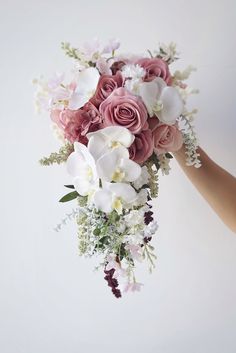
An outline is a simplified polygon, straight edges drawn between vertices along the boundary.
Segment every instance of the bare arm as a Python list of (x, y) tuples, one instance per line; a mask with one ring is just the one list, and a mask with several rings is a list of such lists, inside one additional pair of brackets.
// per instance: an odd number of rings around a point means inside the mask
[(185, 161), (185, 150), (183, 146), (178, 152), (174, 153), (174, 155), (182, 169), (193, 184), (209, 204), (222, 220), (232, 231), (236, 233), (236, 178), (219, 166), (212, 160), (208, 156), (201, 148), (198, 149), (202, 165), (200, 168), (186, 166)]

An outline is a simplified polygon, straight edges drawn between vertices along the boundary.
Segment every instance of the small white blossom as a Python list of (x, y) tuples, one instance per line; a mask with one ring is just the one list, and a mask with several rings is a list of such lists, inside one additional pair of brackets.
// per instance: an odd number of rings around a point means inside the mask
[(155, 51), (154, 53), (158, 56), (162, 58), (162, 59), (170, 64), (176, 60), (179, 53), (176, 50), (176, 43), (172, 42), (168, 45), (166, 45), (162, 43), (160, 46), (159, 51)]
[(132, 227), (140, 224), (144, 222), (144, 215), (142, 211), (138, 210), (132, 210), (125, 216), (124, 217), (126, 224), (128, 227)]
[(158, 156), (160, 167), (161, 170), (163, 175), (169, 175), (170, 169), (171, 169), (170, 166), (170, 159), (168, 158), (163, 154), (159, 156)]
[(146, 72), (144, 68), (137, 64), (128, 64), (123, 66), (121, 71), (122, 75), (124, 78), (137, 79), (141, 79), (145, 76)]
[(137, 194), (137, 196), (134, 202), (133, 203), (134, 206), (140, 206), (145, 205), (148, 199), (148, 193), (147, 189), (141, 189)]
[(158, 225), (156, 221), (154, 221), (150, 222), (145, 228), (144, 233), (144, 238), (147, 237), (147, 238), (155, 234), (158, 229)]

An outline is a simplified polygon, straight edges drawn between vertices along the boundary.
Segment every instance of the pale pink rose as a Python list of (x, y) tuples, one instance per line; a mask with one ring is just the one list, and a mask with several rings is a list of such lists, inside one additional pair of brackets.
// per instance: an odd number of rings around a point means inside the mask
[(117, 125), (122, 126), (130, 130), (133, 134), (137, 134), (143, 130), (148, 129), (147, 118), (148, 116), (146, 108), (143, 102), (140, 97), (132, 95), (129, 91), (122, 87), (114, 90), (110, 96), (104, 101), (100, 104), (99, 110), (102, 116), (103, 120), (102, 127)]
[(143, 58), (136, 61), (136, 64), (140, 65), (142, 67), (146, 70), (146, 74), (143, 80), (147, 82), (151, 81), (157, 77), (159, 77), (163, 79), (167, 84), (168, 85), (170, 85), (172, 80), (168, 65), (165, 61), (159, 58)]
[(178, 125), (167, 125), (163, 124), (161, 125), (157, 125), (155, 129), (153, 130), (152, 135), (153, 133), (154, 150), (157, 155), (158, 155), (169, 152), (174, 152), (180, 149), (183, 143), (183, 139), (182, 134), (179, 130), (177, 126)]
[(123, 84), (123, 78), (120, 72), (117, 72), (116, 75), (102, 75), (99, 80), (94, 96), (89, 100), (98, 108), (102, 101), (103, 101), (117, 88), (122, 86)]
[(96, 108), (91, 102), (87, 102), (84, 107), (78, 110), (74, 110), (66, 109), (62, 111), (57, 110), (51, 111), (51, 118), (64, 132), (64, 137), (73, 144), (76, 141), (80, 142), (87, 145), (88, 140), (86, 136), (87, 132), (97, 131), (101, 122), (101, 116)]
[(148, 129), (141, 132), (137, 135), (136, 134), (135, 139), (133, 143), (129, 148), (130, 158), (131, 159), (140, 164), (142, 164), (152, 155), (154, 147), (153, 138), (152, 133), (150, 129)]

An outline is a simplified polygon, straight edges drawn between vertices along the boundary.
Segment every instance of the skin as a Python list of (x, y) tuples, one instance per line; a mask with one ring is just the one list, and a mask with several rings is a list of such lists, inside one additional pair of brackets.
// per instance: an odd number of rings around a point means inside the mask
[(178, 152), (173, 153), (180, 166), (186, 175), (193, 184), (208, 203), (226, 225), (236, 234), (236, 178), (230, 174), (218, 165), (199, 147), (198, 150), (202, 164), (201, 168), (197, 168), (186, 166), (185, 161), (185, 151), (184, 145)]

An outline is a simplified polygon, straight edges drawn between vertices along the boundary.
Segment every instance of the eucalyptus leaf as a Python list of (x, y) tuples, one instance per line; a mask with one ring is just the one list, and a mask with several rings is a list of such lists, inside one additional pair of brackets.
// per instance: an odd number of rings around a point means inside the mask
[(59, 201), (60, 202), (67, 202), (72, 200), (78, 197), (79, 195), (77, 191), (72, 191), (74, 192), (71, 192), (62, 197)]
[(165, 154), (166, 158), (171, 159), (174, 157), (169, 153), (167, 153)]
[(75, 189), (74, 185), (64, 185), (66, 188)]

